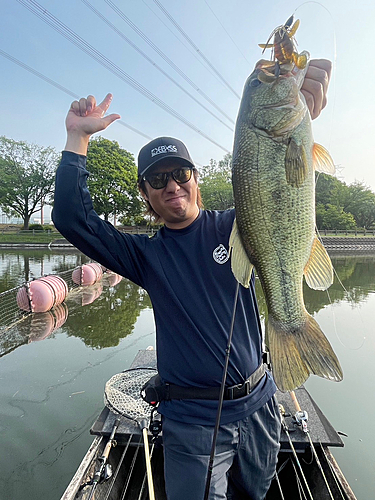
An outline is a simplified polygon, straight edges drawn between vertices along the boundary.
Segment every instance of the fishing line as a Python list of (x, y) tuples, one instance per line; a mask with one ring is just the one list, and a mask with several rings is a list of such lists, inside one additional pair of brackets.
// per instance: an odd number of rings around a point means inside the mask
[(327, 489), (330, 497), (333, 500), (334, 500), (332, 493), (325, 474), (318, 456), (311, 438), (309, 431), (306, 432), (306, 433), (310, 443), (311, 449), (319, 469), (321, 473)]
[(279, 478), (278, 472), (276, 470), (275, 474), (275, 478), (279, 489), (280, 497), (281, 495), (281, 500), (285, 500), (285, 499), (281, 485)]
[(290, 395), (296, 410), (296, 413), (294, 417), (297, 424), (301, 426), (301, 428), (305, 435), (307, 435), (310, 445), (311, 450), (319, 469), (321, 473), (326, 486), (328, 492), (331, 499), (334, 500), (331, 490), (326, 477), (322, 466), (316, 451), (313, 443), (311, 437), (307, 423), (307, 412), (303, 412), (297, 399), (296, 395), (294, 391), (290, 391)]
[(342, 487), (339, 481), (338, 480), (336, 472), (333, 467), (331, 463), (331, 462), (327, 456), (327, 455), (321, 442), (319, 442), (320, 447), (323, 455), (324, 455), (325, 459), (328, 464), (335, 482), (337, 488), (340, 493), (342, 499), (345, 500)]
[[(332, 309), (332, 316), (335, 335), (338, 340), (342, 346), (349, 350), (355, 351), (361, 349), (365, 343), (366, 337), (362, 337), (362, 343), (358, 347), (354, 348), (348, 346), (341, 340), (337, 329), (336, 318), (334, 309), (335, 305), (330, 296), (329, 289), (324, 290), (327, 294), (330, 306)], [(332, 264), (333, 271), (336, 278), (340, 285), (347, 295), (349, 295), (349, 291), (345, 287), (338, 274), (334, 266)], [(323, 245), (322, 238), (318, 229), (315, 224), (316, 233), (319, 240)], [(363, 325), (363, 320), (360, 314), (360, 320)]]
[(204, 500), (208, 500), (214, 461), (216, 444), (220, 423), (221, 414), (224, 397), (224, 392), (227, 373), (228, 367), (231, 344), (234, 327), (235, 314), (237, 305), (239, 290), (239, 282), (237, 282), (234, 301), (232, 317), (231, 321), (230, 330), (228, 337), (222, 380), (220, 388), (218, 407), (215, 426), (213, 436), (210, 458), (209, 459), (208, 469), (205, 488)]
[(130, 434), (127, 442), (125, 446), (119, 461), (116, 467), (116, 469), (111, 480), (111, 483), (105, 496), (103, 500), (108, 500), (111, 494), (118, 475), (121, 467), (125, 458), (127, 452), (134, 435)]
[[(293, 461), (291, 461), (292, 467), (293, 467), (296, 479), (299, 496), (300, 500), (307, 500), (306, 494), (305, 493), (300, 479), (295, 465)], [(310, 498), (313, 500), (312, 497)]]
[(335, 107), (336, 97), (336, 77), (337, 55), (337, 45), (336, 32), (334, 24), (334, 19), (332, 14), (329, 9), (319, 2), (315, 0), (309, 0), (304, 2), (297, 7), (293, 13), (293, 15), (303, 6), (310, 3), (319, 5), (328, 13), (331, 19), (333, 34), (333, 56), (331, 78), (332, 82), (333, 96), (331, 109), (331, 113), (329, 131), (329, 135), (327, 143), (329, 149), (331, 144), (333, 125), (333, 120)]
[(125, 497), (127, 493), (130, 482), (134, 469), (139, 450), (140, 450), (142, 441), (142, 436), (140, 436), (139, 441), (136, 446), (132, 461), (130, 465), (128, 470), (128, 474), (122, 490), (120, 500), (125, 500)]
[[(336, 317), (333, 310), (333, 312), (332, 316), (334, 325), (334, 329), (336, 336), (336, 337), (342, 346), (349, 350), (353, 351), (360, 350), (363, 346), (365, 342), (366, 338), (366, 336), (362, 337), (362, 342), (360, 346), (355, 348), (354, 347), (350, 347), (343, 342), (341, 340), (337, 330), (336, 319)], [(332, 309), (332, 311), (334, 307), (334, 303), (332, 303), (328, 290), (326, 290)]]
[[(287, 424), (285, 420), (284, 414), (285, 412), (283, 408), (279, 404), (279, 408), (281, 419), (282, 427), (288, 439), (290, 448), (291, 448), (295, 461), (297, 465), (302, 478), (310, 498), (310, 500), (313, 500), (313, 497), (302, 468), (301, 464), (299, 460), (294, 446), (291, 439)], [(299, 477), (296, 470), (296, 476), (299, 480)], [(292, 462), (292, 463), (294, 467), (294, 463)]]

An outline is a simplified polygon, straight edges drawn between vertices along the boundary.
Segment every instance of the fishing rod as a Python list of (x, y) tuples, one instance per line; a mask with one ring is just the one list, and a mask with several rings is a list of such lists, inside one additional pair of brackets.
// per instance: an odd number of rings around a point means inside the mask
[(98, 460), (99, 460), (100, 464), (99, 468), (95, 472), (90, 493), (88, 500), (92, 499), (97, 486), (99, 483), (108, 479), (112, 476), (111, 465), (107, 464), (108, 458), (111, 448), (115, 446), (116, 442), (114, 439), (115, 434), (120, 423), (120, 419), (116, 419), (109, 438), (107, 443), (101, 456)]
[(295, 461), (297, 465), (305, 486), (310, 498), (310, 500), (313, 500), (313, 497), (305, 476), (300, 462), (297, 455), (296, 451), (291, 439), (289, 431), (288, 426), (285, 420), (285, 411), (284, 407), (280, 404), (279, 405), (279, 409), (281, 417), (281, 422), (283, 430), (285, 433), (288, 439), (290, 447), (292, 451)]
[(310, 433), (307, 424), (308, 419), (308, 415), (306, 411), (302, 411), (294, 391), (290, 391), (290, 395), (296, 409), (296, 413), (294, 417), (298, 425), (301, 425), (303, 432), (307, 435), (313, 455), (317, 463), (319, 469), (321, 473), (326, 486), (328, 492), (331, 499), (334, 500), (334, 498), (329, 485), (325, 474), (314, 445), (312, 441)]
[(223, 406), (224, 394), (226, 380), (230, 354), (231, 344), (234, 327), (234, 322), (239, 290), (239, 282), (237, 282), (232, 316), (230, 330), (229, 334), (225, 354), (226, 352), (222, 379), (219, 396), (218, 408), (215, 425), (210, 456), (206, 481), (205, 489), (204, 500), (208, 500), (214, 461), (216, 444), (220, 423), (222, 407)]

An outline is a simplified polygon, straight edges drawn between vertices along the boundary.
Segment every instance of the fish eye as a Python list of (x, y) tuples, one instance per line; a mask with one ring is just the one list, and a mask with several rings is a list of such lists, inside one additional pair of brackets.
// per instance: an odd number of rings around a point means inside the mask
[(261, 81), (260, 81), (256, 78), (252, 80), (251, 79), (250, 86), (256, 88), (254, 87), (258, 87), (261, 83)]

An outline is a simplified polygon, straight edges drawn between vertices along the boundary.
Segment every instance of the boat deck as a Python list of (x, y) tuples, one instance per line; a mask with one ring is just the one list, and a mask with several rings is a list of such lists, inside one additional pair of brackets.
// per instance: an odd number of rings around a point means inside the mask
[[(314, 444), (320, 444), (331, 447), (343, 447), (344, 445), (340, 437), (319, 408), (305, 388), (302, 386), (295, 391), (296, 396), (302, 410), (308, 411), (308, 426), (311, 438)], [(293, 416), (295, 412), (294, 404), (289, 393), (283, 393), (278, 391), (276, 395), (278, 402), (283, 405), (287, 416), (285, 418), (295, 450), (303, 450), (309, 447), (309, 441), (306, 435), (294, 422)], [(113, 428), (116, 417), (108, 408), (104, 408), (96, 421), (90, 431), (94, 435), (109, 437)], [(116, 433), (116, 441), (120, 444), (124, 444), (128, 442), (129, 436), (132, 436), (132, 441), (139, 442), (138, 436), (142, 435), (139, 426), (134, 422), (125, 418), (121, 418), (119, 427)], [(150, 350), (143, 350), (138, 353), (130, 368), (156, 368), (156, 351)], [(290, 451), (289, 441), (285, 433), (282, 433), (281, 440), (281, 450), (286, 450)]]
[[(290, 394), (278, 392), (276, 396), (286, 413), (285, 419), (292, 446), (285, 431), (281, 436), (281, 448), (278, 459), (277, 473), (265, 500), (277, 500), (301, 498), (301, 491), (308, 498), (316, 500), (357, 500), (330, 451), (329, 447), (343, 447), (342, 440), (303, 386), (295, 391), (301, 409), (308, 412), (308, 429), (314, 448), (311, 447), (308, 437), (294, 421), (295, 407)], [(92, 498), (90, 494), (92, 481), (105, 445), (111, 433), (117, 417), (105, 407), (89, 431), (96, 437), (61, 499), (62, 500), (149, 500), (142, 435), (137, 424), (126, 418), (121, 418), (115, 437), (117, 445), (112, 448), (108, 462), (112, 466), (113, 476), (106, 482), (101, 482)], [(150, 446), (151, 464), (156, 500), (166, 500), (164, 484), (162, 434)], [(156, 351), (145, 350), (139, 352), (130, 368), (156, 368)], [(313, 450), (318, 458), (314, 457)]]

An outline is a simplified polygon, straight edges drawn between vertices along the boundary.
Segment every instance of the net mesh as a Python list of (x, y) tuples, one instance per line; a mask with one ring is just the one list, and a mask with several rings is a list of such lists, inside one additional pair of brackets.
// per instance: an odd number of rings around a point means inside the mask
[(106, 383), (105, 388), (104, 400), (107, 407), (116, 413), (124, 416), (136, 421), (146, 418), (150, 418), (153, 407), (142, 399), (140, 392), (145, 383), (152, 377), (157, 374), (157, 370), (149, 368), (138, 368), (131, 369), (115, 375)]

